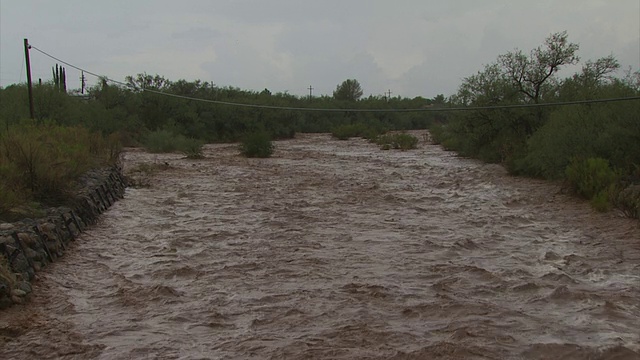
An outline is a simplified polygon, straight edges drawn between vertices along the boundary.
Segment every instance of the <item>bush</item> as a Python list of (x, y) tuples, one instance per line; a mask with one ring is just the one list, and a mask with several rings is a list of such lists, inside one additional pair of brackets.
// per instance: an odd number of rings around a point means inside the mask
[(180, 152), (193, 159), (203, 158), (202, 149), (204, 142), (198, 139), (188, 138), (183, 135), (177, 134), (167, 130), (158, 130), (147, 134), (143, 140), (144, 147), (149, 151), (153, 153), (161, 153)]
[(614, 170), (611, 169), (607, 160), (600, 158), (589, 158), (585, 160), (574, 158), (566, 169), (566, 178), (571, 189), (576, 193), (588, 199), (592, 199), (601, 193), (608, 191), (611, 187), (615, 185), (618, 177)]
[(204, 158), (203, 152), (203, 148), (204, 142), (200, 140), (191, 138), (182, 137), (182, 138), (178, 145), (178, 150), (184, 154), (185, 154), (187, 158), (192, 159), (200, 159)]
[(338, 126), (333, 128), (331, 132), (334, 137), (340, 140), (348, 140), (349, 138), (362, 136), (365, 132), (367, 130), (364, 124), (359, 123), (357, 124), (350, 124)]
[(412, 135), (403, 133), (401, 134), (396, 134), (395, 136), (395, 140), (401, 150), (415, 149), (417, 146), (419, 139)]
[(380, 126), (374, 126), (376, 125), (368, 127), (367, 128), (363, 130), (360, 136), (365, 139), (369, 140), (369, 142), (375, 143), (378, 137), (385, 134), (387, 131), (384, 127)]
[(405, 150), (414, 149), (416, 148), (419, 141), (419, 139), (412, 135), (404, 133), (399, 133), (397, 134), (388, 134), (382, 135), (377, 137), (376, 142), (384, 150), (388, 150), (389, 148)]
[(153, 153), (169, 153), (178, 150), (178, 137), (170, 131), (164, 130), (158, 130), (149, 133), (143, 138), (142, 142), (144, 147), (149, 151)]
[(621, 210), (627, 217), (636, 219), (640, 219), (640, 185), (631, 185), (619, 192), (613, 197), (613, 205), (617, 208)]
[(605, 190), (598, 193), (592, 198), (591, 197), (590, 203), (593, 208), (600, 212), (606, 212), (610, 210), (611, 208), (610, 195), (609, 197), (610, 192), (606, 190)]
[(240, 146), (240, 150), (242, 155), (246, 157), (253, 158), (268, 158), (273, 154), (274, 150), (274, 146), (271, 141), (269, 134), (263, 131), (259, 131), (246, 135), (243, 141)]
[(573, 192), (590, 200), (592, 207), (599, 211), (604, 212), (610, 210), (612, 203), (619, 202), (623, 208), (626, 204), (624, 199), (620, 198), (619, 181), (620, 177), (618, 173), (610, 167), (607, 160), (600, 158), (596, 158), (580, 159), (574, 158), (566, 169), (566, 179), (570, 187)]

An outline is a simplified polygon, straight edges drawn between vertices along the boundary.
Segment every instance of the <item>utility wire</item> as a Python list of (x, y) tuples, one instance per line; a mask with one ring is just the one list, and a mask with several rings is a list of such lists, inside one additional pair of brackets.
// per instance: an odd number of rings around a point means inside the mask
[(601, 99), (569, 101), (562, 102), (501, 105), (468, 107), (448, 107), (444, 108), (436, 107), (405, 109), (368, 109), (346, 108), (322, 108), (290, 107), (265, 105), (241, 103), (213, 100), (198, 98), (149, 89), (135, 87), (129, 84), (120, 81), (114, 80), (79, 67), (58, 58), (30, 44), (30, 47), (48, 57), (77, 70), (105, 80), (134, 90), (141, 91), (187, 100), (223, 105), (250, 108), (318, 112), (389, 112), (396, 113), (419, 112), (439, 112), (462, 111), (490, 110), (543, 107), (575, 105), (640, 100), (640, 96), (624, 97)]

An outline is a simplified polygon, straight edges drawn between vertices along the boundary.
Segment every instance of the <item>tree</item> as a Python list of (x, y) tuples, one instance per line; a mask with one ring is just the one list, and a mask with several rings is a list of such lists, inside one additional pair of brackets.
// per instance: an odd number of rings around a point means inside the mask
[(498, 60), (507, 76), (518, 89), (523, 94), (535, 103), (539, 103), (540, 99), (545, 93), (545, 86), (550, 80), (554, 80), (554, 74), (564, 65), (576, 64), (580, 59), (576, 54), (579, 48), (578, 44), (568, 42), (566, 31), (558, 33), (555, 33), (546, 38), (544, 46), (533, 49), (527, 57), (522, 51), (518, 50), (499, 56)]
[(136, 77), (130, 76), (125, 77), (126, 82), (130, 88), (137, 90), (150, 89), (150, 90), (161, 91), (166, 90), (171, 84), (171, 82), (162, 76), (156, 74), (155, 76), (149, 75), (146, 73), (140, 73)]
[[(575, 64), (580, 60), (576, 54), (579, 48), (578, 44), (568, 42), (567, 31), (555, 33), (546, 38), (544, 45), (532, 50), (528, 56), (519, 50), (502, 55), (498, 57), (498, 62), (501, 66), (503, 72), (520, 94), (524, 96), (526, 100), (531, 101), (536, 104), (546, 95), (555, 93), (558, 87), (558, 82), (555, 76), (562, 66)], [(545, 115), (543, 108), (537, 108), (535, 117), (524, 124), (528, 136), (532, 135), (544, 122)]]
[(558, 93), (561, 101), (582, 100), (593, 99), (602, 96), (606, 97), (602, 91), (608, 85), (617, 81), (612, 75), (620, 66), (617, 60), (611, 55), (593, 61), (589, 60), (583, 65), (581, 73), (577, 73), (561, 82)]
[(363, 91), (358, 81), (354, 79), (347, 79), (339, 85), (337, 87), (333, 94), (335, 100), (339, 100), (352, 101), (356, 101), (363, 95)]
[(452, 98), (453, 102), (459, 105), (472, 106), (482, 106), (495, 105), (512, 102), (517, 100), (517, 92), (512, 85), (501, 67), (498, 63), (486, 64), (484, 69), (471, 76), (464, 78), (457, 92)]

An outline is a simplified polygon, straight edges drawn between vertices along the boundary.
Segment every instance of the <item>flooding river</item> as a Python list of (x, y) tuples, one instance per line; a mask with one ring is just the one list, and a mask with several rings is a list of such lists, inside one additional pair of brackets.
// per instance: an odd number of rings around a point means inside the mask
[(502, 168), (458, 157), (422, 141), (417, 151), (384, 151), (362, 140), (338, 141), (316, 133), (277, 143), (275, 156), (268, 159), (246, 159), (238, 156), (237, 145), (207, 145), (204, 160), (187, 160), (176, 154), (159, 155), (130, 150), (123, 157), (128, 170), (142, 164), (167, 164), (152, 177), (148, 188), (132, 188), (84, 234), (60, 261), (39, 273), (30, 304), (0, 312), (0, 359), (14, 359), (430, 359), (640, 359), (640, 227), (616, 213), (595, 214), (586, 203), (563, 194), (556, 185), (534, 180), (509, 177)]

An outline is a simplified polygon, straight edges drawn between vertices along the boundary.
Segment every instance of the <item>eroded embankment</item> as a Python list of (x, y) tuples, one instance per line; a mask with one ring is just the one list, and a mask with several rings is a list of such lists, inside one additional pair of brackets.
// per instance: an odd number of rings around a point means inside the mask
[(460, 158), (424, 143), (414, 152), (383, 151), (361, 140), (336, 141), (325, 135), (303, 135), (292, 141), (278, 142), (275, 157), (268, 159), (239, 158), (236, 145), (207, 145), (205, 160), (189, 161), (177, 155), (152, 155), (137, 151), (125, 154), (125, 166), (130, 168), (142, 163), (169, 164), (152, 179), (148, 188), (127, 189), (126, 196), (102, 216), (100, 222), (78, 238), (76, 249), (42, 274), (32, 302), (19, 312), (12, 308), (0, 319), (0, 358), (209, 358), (454, 359), (637, 359), (640, 351), (640, 230), (635, 222), (613, 214), (595, 214), (586, 203), (558, 193), (556, 186), (539, 181), (508, 177), (502, 168)]
[(31, 283), (42, 268), (62, 256), (70, 242), (74, 240), (83, 229), (96, 222), (98, 216), (109, 208), (115, 201), (123, 196), (125, 188), (125, 183), (120, 166), (114, 166), (90, 171), (80, 179), (81, 186), (76, 193), (73, 207), (63, 207), (48, 209), (46, 217), (35, 219), (25, 219), (19, 222), (7, 223), (0, 223), (0, 311), (5, 308), (14, 304), (21, 304), (25, 302), (32, 290)]

